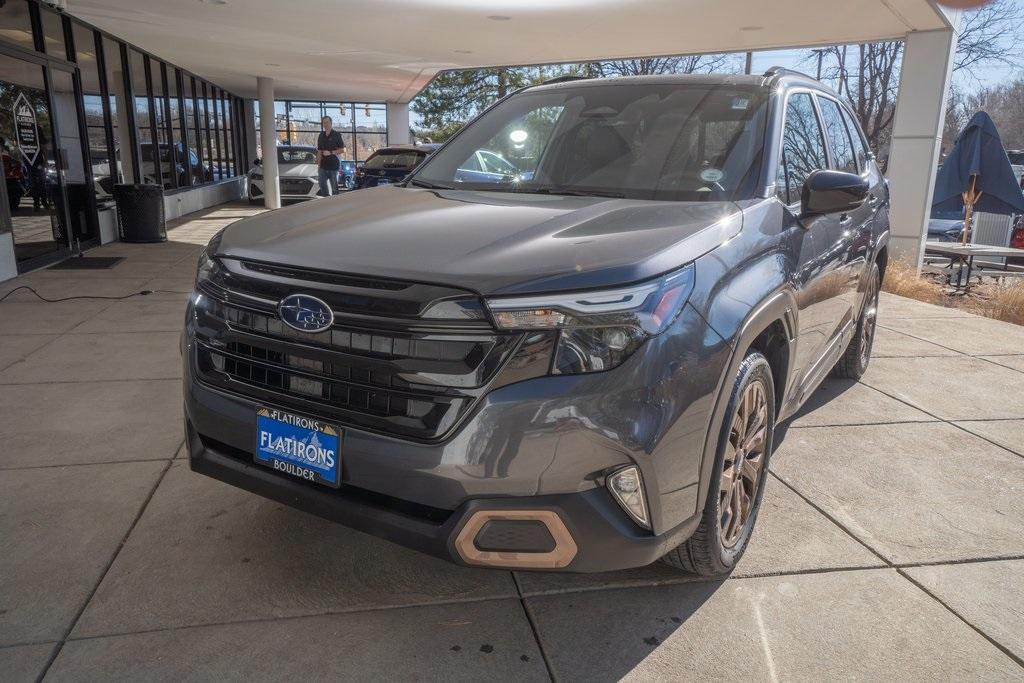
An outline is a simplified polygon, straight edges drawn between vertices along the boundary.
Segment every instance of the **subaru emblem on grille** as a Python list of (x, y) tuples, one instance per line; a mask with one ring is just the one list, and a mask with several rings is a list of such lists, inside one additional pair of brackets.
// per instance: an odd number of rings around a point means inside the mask
[(282, 299), (278, 305), (278, 312), (281, 319), (285, 324), (297, 330), (305, 332), (321, 332), (329, 329), (333, 322), (334, 317), (331, 308), (324, 302), (318, 298), (303, 294), (293, 294)]

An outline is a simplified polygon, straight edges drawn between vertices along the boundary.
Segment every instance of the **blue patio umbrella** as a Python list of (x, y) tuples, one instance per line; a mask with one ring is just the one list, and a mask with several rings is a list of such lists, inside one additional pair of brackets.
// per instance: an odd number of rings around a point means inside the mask
[(944, 162), (937, 176), (932, 208), (947, 211), (963, 210), (965, 217), (964, 244), (967, 240), (973, 211), (1001, 214), (1024, 213), (1024, 195), (1011, 166), (995, 125), (987, 113), (978, 111), (956, 138), (954, 146)]

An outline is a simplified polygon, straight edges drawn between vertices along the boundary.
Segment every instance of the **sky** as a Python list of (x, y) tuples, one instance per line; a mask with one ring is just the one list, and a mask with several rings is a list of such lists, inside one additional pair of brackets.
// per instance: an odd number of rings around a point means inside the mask
[[(815, 67), (814, 62), (806, 60), (808, 49), (786, 49), (756, 52), (753, 54), (752, 73), (762, 73), (772, 66), (780, 66), (813, 74)], [(961, 75), (956, 77), (956, 85), (966, 93), (971, 93), (990, 86), (1024, 76), (1024, 68), (996, 64), (987, 66), (973, 75)], [(1022, 17), (1024, 17), (1024, 0), (1012, 0), (1020, 9)], [(417, 127), (420, 122), (417, 114), (411, 113), (412, 124)]]

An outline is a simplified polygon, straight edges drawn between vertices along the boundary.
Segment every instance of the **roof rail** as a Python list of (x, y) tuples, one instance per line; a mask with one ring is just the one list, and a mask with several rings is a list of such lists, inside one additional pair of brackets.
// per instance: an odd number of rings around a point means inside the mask
[(764, 72), (762, 85), (766, 85), (780, 76), (789, 75), (798, 76), (814, 80), (811, 76), (802, 72), (795, 70), (779, 66), (773, 66)]
[(545, 80), (537, 85), (547, 85), (579, 80), (587, 80), (589, 76), (571, 75), (565, 75)]

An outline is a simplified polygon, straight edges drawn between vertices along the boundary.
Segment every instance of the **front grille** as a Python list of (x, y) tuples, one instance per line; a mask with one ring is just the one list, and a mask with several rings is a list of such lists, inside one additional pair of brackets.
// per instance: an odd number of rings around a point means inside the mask
[[(519, 346), (520, 335), (501, 334), (475, 320), (452, 323), (448, 329), (423, 330), (412, 324), (403, 329), (366, 327), (364, 315), (353, 323), (339, 316), (331, 329), (318, 334), (299, 331), (284, 324), (270, 305), (241, 305), (225, 293), (212, 290), (196, 304), (196, 368), (203, 382), (262, 402), (329, 419), (338, 423), (417, 440), (443, 439), (476, 402)], [(316, 295), (324, 294), (311, 287), (301, 289)], [(395, 290), (380, 288), (381, 295)]]
[(314, 186), (313, 180), (305, 179), (296, 179), (282, 178), (280, 181), (280, 189), (283, 194), (308, 194)]

